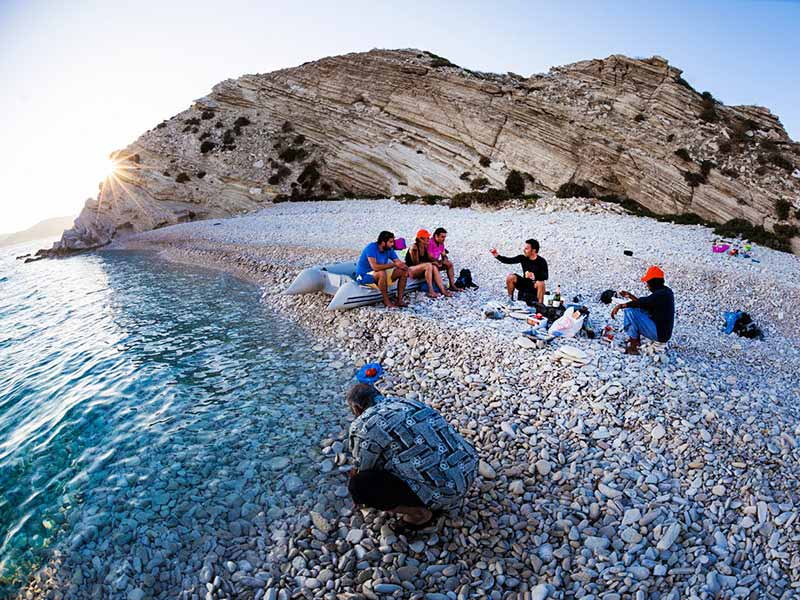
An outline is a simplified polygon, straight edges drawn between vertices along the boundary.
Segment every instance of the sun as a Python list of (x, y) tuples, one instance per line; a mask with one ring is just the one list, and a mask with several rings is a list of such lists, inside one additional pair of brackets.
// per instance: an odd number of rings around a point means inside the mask
[(102, 161), (99, 167), (102, 178), (106, 179), (114, 177), (117, 173), (119, 169), (119, 165), (115, 160), (110, 157), (105, 157)]

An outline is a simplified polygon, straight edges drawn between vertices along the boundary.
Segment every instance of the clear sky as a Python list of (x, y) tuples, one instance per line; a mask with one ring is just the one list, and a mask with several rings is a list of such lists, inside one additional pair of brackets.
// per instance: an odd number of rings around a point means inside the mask
[(0, 0), (0, 227), (0, 233), (23, 229), (47, 217), (78, 213), (87, 197), (95, 196), (108, 167), (107, 154), (135, 140), (144, 131), (185, 108), (223, 79), (288, 67), (326, 56), (376, 48), (425, 48), (473, 70), (528, 74), (546, 71), (552, 66), (618, 53), (643, 57), (659, 54), (684, 71), (684, 77), (698, 90), (707, 90), (727, 104), (760, 104), (778, 114), (793, 139), (800, 139), (800, 2), (713, 2), (520, 2), (324, 1), (150, 1), (123, 2)]

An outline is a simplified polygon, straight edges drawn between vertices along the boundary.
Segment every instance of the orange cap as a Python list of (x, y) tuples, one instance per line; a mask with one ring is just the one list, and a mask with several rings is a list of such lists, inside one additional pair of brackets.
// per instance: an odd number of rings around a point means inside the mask
[(421, 229), (417, 232), (415, 237), (420, 239), (423, 238), (430, 238), (430, 233), (425, 229)]
[(663, 270), (656, 266), (650, 266), (645, 275), (641, 279), (642, 282), (646, 282), (652, 279), (657, 278), (664, 279), (665, 277)]

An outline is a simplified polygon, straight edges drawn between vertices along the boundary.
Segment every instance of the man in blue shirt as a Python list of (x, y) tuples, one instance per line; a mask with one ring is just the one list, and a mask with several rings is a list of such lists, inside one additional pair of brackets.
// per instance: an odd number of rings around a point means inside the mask
[(674, 295), (671, 289), (665, 285), (664, 272), (658, 266), (651, 266), (641, 280), (646, 284), (652, 294), (639, 298), (626, 291), (621, 291), (620, 295), (628, 299), (627, 303), (615, 306), (610, 313), (613, 319), (619, 310), (625, 310), (624, 317), (624, 328), (629, 337), (625, 353), (634, 355), (639, 354), (639, 347), (642, 336), (663, 343), (668, 342), (672, 335), (674, 324)]
[[(393, 233), (384, 230), (378, 236), (378, 240), (367, 245), (362, 252), (357, 263), (356, 278), (361, 285), (376, 285), (380, 291), (385, 305), (390, 308), (409, 306), (402, 300), (409, 272), (409, 267), (399, 259), (394, 249), (395, 237)], [(396, 281), (397, 283), (397, 298), (395, 303), (391, 301), (388, 294), (388, 288)]]

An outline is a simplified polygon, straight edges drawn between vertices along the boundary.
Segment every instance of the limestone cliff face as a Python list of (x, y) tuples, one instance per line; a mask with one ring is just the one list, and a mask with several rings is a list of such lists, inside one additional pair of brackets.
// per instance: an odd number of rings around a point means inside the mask
[(618, 56), (580, 62), (529, 77), (475, 73), (430, 54), (414, 50), (376, 50), (324, 59), (284, 70), (223, 81), (190, 108), (155, 127), (116, 155), (119, 173), (103, 182), (97, 198), (89, 200), (74, 226), (54, 248), (55, 252), (104, 245), (117, 236), (187, 220), (227, 216), (251, 211), (276, 198), (344, 195), (449, 194), (470, 189), (470, 180), (483, 176), (499, 188), (512, 168), (530, 175), (528, 186), (552, 191), (568, 181), (583, 184), (597, 194), (625, 195), (657, 213), (694, 213), (719, 223), (738, 217), (770, 229), (777, 223), (776, 200), (793, 204), (787, 224), (796, 223), (795, 212), (800, 205), (800, 145), (790, 140), (778, 119), (765, 108), (723, 105), (694, 91), (680, 78), (681, 72), (659, 57), (636, 59)]

